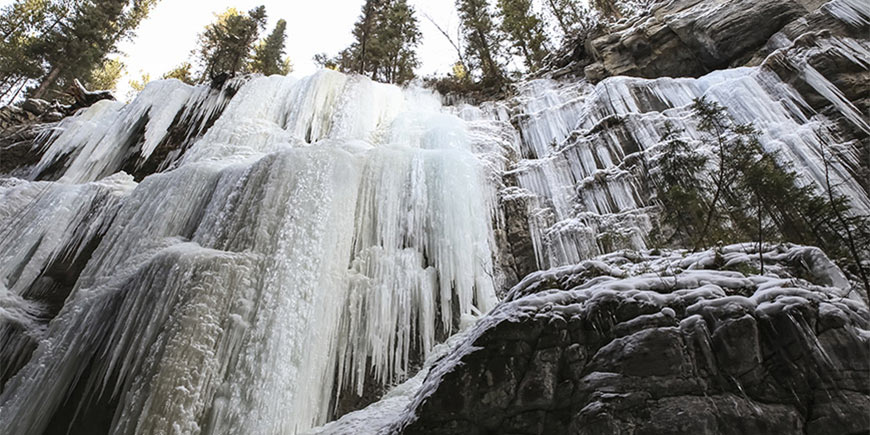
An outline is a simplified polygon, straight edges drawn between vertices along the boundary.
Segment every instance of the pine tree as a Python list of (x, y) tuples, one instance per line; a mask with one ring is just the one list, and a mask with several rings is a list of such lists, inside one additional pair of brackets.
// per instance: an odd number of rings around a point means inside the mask
[(657, 161), (656, 169), (652, 176), (657, 192), (657, 199), (660, 205), (662, 220), (671, 224), (673, 232), (668, 237), (661, 233), (654, 235), (659, 243), (669, 244), (677, 240), (682, 244), (691, 243), (694, 236), (701, 230), (700, 226), (704, 219), (706, 208), (705, 192), (707, 187), (704, 172), (709, 160), (680, 137), (669, 122), (665, 126), (665, 133), (662, 139), (664, 143)]
[[(712, 173), (708, 174), (709, 182), (699, 182), (700, 190), (711, 190), (701, 201), (695, 196), (681, 197), (673, 192), (684, 193), (680, 179), (693, 179), (685, 173), (667, 179), (660, 174), (659, 197), (664, 206), (669, 201), (683, 212), (678, 214), (663, 213), (663, 218), (673, 226), (700, 230), (695, 239), (695, 249), (707, 246), (712, 239), (730, 243), (749, 239), (758, 241), (760, 258), (764, 242), (786, 242), (818, 246), (864, 284), (865, 288), (870, 288), (868, 265), (870, 261), (870, 217), (856, 214), (847, 198), (836, 192), (829, 175), (829, 157), (825, 155), (826, 177), (825, 186), (802, 182), (800, 175), (784, 162), (779, 153), (763, 148), (758, 130), (752, 124), (736, 124), (722, 105), (700, 98), (692, 106), (700, 130), (707, 133), (707, 144), (717, 157)], [(659, 164), (661, 174), (679, 174), (683, 170), (695, 171), (697, 163), (672, 154), (673, 149), (667, 149)], [(705, 203), (702, 213), (695, 213), (693, 203)], [(764, 263), (761, 257), (759, 262), (763, 271)], [(674, 168), (674, 162), (683, 168)]]
[(375, 39), (375, 34), (378, 27), (379, 17), (383, 12), (385, 0), (365, 0), (359, 20), (355, 24), (352, 33), (355, 39), (355, 47), (348, 49), (351, 51), (344, 55), (351, 57), (344, 62), (348, 62), (352, 65), (353, 71), (359, 74), (365, 74), (369, 70), (369, 66), (372, 48), (372, 40)]
[(581, 21), (581, 17), (588, 12), (584, 7), (579, 4), (577, 0), (546, 0), (545, 4), (548, 11), (555, 19), (563, 34), (569, 34), (575, 25)]
[(527, 69), (533, 72), (543, 67), (544, 60), (547, 55), (547, 38), (542, 20), (532, 9), (532, 0), (497, 0), (501, 18), (501, 29), (510, 39), (515, 54), (522, 56)]
[(466, 60), (471, 71), (480, 71), (481, 81), (485, 87), (492, 89), (500, 88), (506, 80), (503, 66), (501, 63), (502, 51), (499, 39), (496, 34), (496, 29), (487, 0), (455, 0), (461, 22), (466, 42)]
[(259, 73), (267, 76), (277, 74), (285, 75), (291, 72), (292, 68), (290, 67), (289, 60), (285, 58), (286, 25), (288, 24), (282, 19), (277, 22), (274, 30), (269, 36), (260, 41), (254, 49), (254, 53), (253, 58), (250, 64), (250, 71), (254, 73)]
[(41, 76), (42, 72), (41, 60), (32, 50), (33, 44), (45, 33), (46, 29), (55, 19), (55, 15), (63, 16), (67, 11), (61, 11), (51, 2), (47, 0), (17, 0), (0, 11), (0, 63), (0, 98), (12, 100), (22, 91), (29, 79)]
[(192, 75), (192, 66), (190, 62), (185, 62), (171, 70), (163, 75), (161, 79), (176, 79), (181, 81), (187, 84), (191, 85), (195, 83), (195, 81)]
[(259, 6), (244, 14), (233, 8), (228, 9), (217, 17), (215, 22), (208, 25), (204, 31), (199, 37), (199, 47), (195, 52), (201, 67), (201, 81), (212, 80), (223, 74), (233, 76), (245, 70), (249, 63), (253, 46), (266, 22), (266, 12), (264, 6)]
[(53, 16), (53, 22), (45, 28), (45, 32), (30, 44), (30, 51), (42, 61), (44, 74), (39, 78), (40, 84), (32, 93), (33, 97), (40, 98), (52, 91), (56, 92), (67, 87), (77, 78), (83, 78), (87, 81), (91, 73), (98, 69), (107, 56), (115, 51), (118, 43), (124, 38), (131, 36), (140, 23), (145, 19), (156, 4), (158, 0), (87, 0), (73, 3), (70, 8), (59, 7), (59, 12)]
[(353, 29), (354, 42), (335, 57), (331, 58), (324, 54), (317, 54), (314, 59), (317, 64), (324, 68), (336, 69), (344, 72), (362, 74), (379, 81), (402, 84), (414, 78), (414, 70), (420, 65), (415, 51), (422, 37), (414, 8), (410, 6), (406, 0), (367, 0), (363, 5), (361, 15)]
[(127, 66), (119, 59), (107, 59), (102, 63), (100, 67), (92, 72), (86, 84), (87, 87), (94, 90), (108, 90), (112, 91), (116, 90), (119, 80)]
[(420, 65), (416, 53), (416, 48), (422, 38), (414, 8), (408, 5), (407, 0), (393, 0), (385, 9), (378, 29), (373, 40), (373, 50), (377, 56), (373, 66), (374, 78), (385, 82), (402, 84), (414, 78), (414, 70)]

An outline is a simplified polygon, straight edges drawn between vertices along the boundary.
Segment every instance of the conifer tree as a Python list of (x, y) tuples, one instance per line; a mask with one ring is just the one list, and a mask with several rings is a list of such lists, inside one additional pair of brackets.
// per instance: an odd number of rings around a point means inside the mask
[(187, 84), (191, 85), (195, 83), (195, 81), (192, 75), (192, 66), (190, 62), (184, 62), (166, 73), (162, 77), (162, 79), (176, 79), (181, 81)]
[(61, 4), (55, 4), (47, 0), (17, 0), (0, 10), (0, 65), (0, 98), (12, 100), (23, 90), (28, 80), (42, 76), (42, 65), (40, 57), (35, 55), (33, 48), (34, 43), (43, 36), (49, 26), (56, 18), (65, 16), (68, 8), (60, 9)]
[(508, 36), (515, 54), (522, 56), (526, 67), (533, 72), (541, 68), (547, 55), (547, 38), (542, 20), (532, 9), (532, 0), (497, 0), (501, 19), (501, 30)]
[(353, 33), (355, 41), (335, 57), (330, 58), (324, 54), (317, 54), (314, 59), (317, 64), (324, 68), (336, 69), (345, 72), (362, 74), (379, 81), (402, 84), (414, 78), (414, 70), (420, 65), (415, 51), (422, 37), (414, 8), (408, 4), (407, 0), (367, 0), (363, 5), (360, 17), (354, 27)]
[(655, 235), (659, 242), (667, 244), (678, 241), (682, 244), (692, 243), (695, 236), (701, 230), (700, 225), (705, 215), (706, 205), (705, 192), (707, 183), (703, 175), (709, 160), (680, 137), (679, 132), (674, 129), (672, 124), (666, 123), (663, 139), (664, 144), (657, 162), (656, 169), (652, 176), (657, 192), (657, 199), (661, 206), (661, 217), (666, 222), (671, 223), (672, 232), (668, 237), (661, 233)]
[(369, 66), (372, 48), (372, 42), (375, 38), (375, 34), (385, 5), (385, 0), (365, 0), (359, 19), (355, 24), (352, 32), (355, 39), (355, 47), (351, 48), (349, 53), (350, 57), (346, 62), (350, 62), (353, 66), (353, 72), (360, 74), (365, 74), (369, 70)]
[(407, 4), (407, 0), (393, 0), (384, 10), (380, 25), (373, 41), (373, 49), (376, 54), (373, 69), (375, 79), (391, 83), (404, 83), (414, 78), (414, 70), (420, 65), (416, 53), (416, 48), (422, 38), (414, 8)]
[(501, 62), (502, 50), (499, 39), (496, 34), (496, 29), (487, 0), (456, 0), (456, 5), (462, 25), (466, 47), (466, 55), (467, 67), (472, 71), (478, 71), (481, 76), (481, 83), (488, 88), (500, 88), (506, 80), (503, 66)]
[(87, 87), (94, 90), (108, 90), (112, 91), (116, 90), (119, 80), (127, 66), (119, 59), (107, 59), (94, 71), (90, 74), (90, 78), (86, 84)]
[(269, 36), (260, 41), (254, 49), (254, 54), (250, 66), (250, 72), (259, 73), (267, 76), (277, 74), (285, 75), (291, 72), (292, 68), (290, 66), (289, 59), (285, 58), (286, 28), (287, 24), (285, 20), (281, 19), (276, 24), (275, 28)]
[(818, 246), (860, 281), (868, 288), (870, 256), (870, 217), (858, 214), (851, 208), (849, 199), (836, 192), (829, 175), (829, 156), (825, 155), (826, 176), (825, 185), (803, 182), (800, 175), (784, 163), (778, 152), (766, 150), (761, 143), (759, 131), (752, 124), (736, 124), (722, 105), (700, 98), (693, 103), (692, 111), (698, 122), (699, 129), (708, 135), (703, 141), (712, 151), (716, 158), (710, 171), (705, 174), (702, 169), (710, 166), (705, 158), (670, 133), (666, 134), (667, 143), (658, 161), (657, 173), (651, 175), (656, 184), (662, 209), (661, 216), (676, 232), (664, 242), (685, 241), (689, 233), (697, 233), (692, 239), (696, 250), (709, 245), (711, 241), (736, 242), (755, 239), (759, 246), (760, 266), (765, 268), (762, 256), (764, 242), (786, 242)]
[(564, 34), (569, 34), (576, 23), (581, 22), (581, 18), (585, 12), (584, 8), (578, 3), (578, 0), (546, 0), (545, 5), (548, 11), (555, 19), (558, 26)]
[(32, 93), (32, 97), (41, 98), (53, 90), (56, 92), (68, 87), (77, 77), (90, 82), (90, 74), (98, 69), (108, 54), (114, 52), (119, 42), (125, 37), (129, 37), (156, 4), (158, 0), (86, 0), (72, 3), (68, 8), (59, 8), (60, 12), (53, 16), (53, 22), (45, 27), (45, 32), (34, 40), (29, 47), (30, 52), (39, 58), (43, 66), (44, 73), (39, 79), (39, 85)]
[(266, 21), (266, 12), (264, 6), (260, 6), (249, 11), (245, 14), (233, 8), (228, 9), (217, 17), (215, 22), (208, 25), (204, 31), (199, 37), (199, 47), (196, 52), (201, 69), (201, 81), (212, 80), (224, 73), (231, 76), (245, 71), (249, 63), (252, 50), (260, 31), (264, 28)]

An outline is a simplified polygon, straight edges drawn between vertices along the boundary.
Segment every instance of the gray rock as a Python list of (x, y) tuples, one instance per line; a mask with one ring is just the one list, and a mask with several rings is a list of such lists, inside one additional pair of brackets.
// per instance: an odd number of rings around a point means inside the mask
[(31, 113), (38, 116), (43, 114), (49, 111), (52, 107), (51, 103), (44, 100), (38, 99), (26, 99), (21, 105), (22, 109)]
[[(710, 250), (679, 274), (701, 274), (702, 281), (663, 278), (664, 269), (657, 269), (641, 255), (605, 256), (592, 261), (623, 265), (623, 270), (652, 270), (646, 275), (585, 282), (567, 275), (588, 276), (588, 269), (580, 265), (535, 274), (523, 281), (522, 291), (511, 291), (516, 298), (495, 309), (493, 325), (482, 321), (473, 343), (473, 352), (431, 370), (448, 373), (415, 411), (418, 419), (404, 428), (404, 434), (432, 434), (455, 433), (443, 428), (465, 427), (465, 433), (707, 435), (866, 433), (870, 428), (867, 411), (870, 400), (870, 349), (859, 331), (870, 329), (870, 311), (856, 302), (843, 303), (842, 290), (794, 279), (789, 273), (809, 249), (795, 246), (770, 259), (770, 267), (778, 276), (742, 276), (731, 271), (699, 270), (716, 253)], [(721, 297), (704, 292), (705, 286), (719, 286), (725, 295), (747, 290), (749, 296)], [(831, 272), (832, 263), (824, 255), (813, 256), (813, 268)], [(553, 291), (554, 285), (534, 284), (534, 280), (576, 285)], [(827, 274), (809, 277), (822, 283), (828, 279)], [(673, 282), (670, 286), (654, 286), (663, 279)]]

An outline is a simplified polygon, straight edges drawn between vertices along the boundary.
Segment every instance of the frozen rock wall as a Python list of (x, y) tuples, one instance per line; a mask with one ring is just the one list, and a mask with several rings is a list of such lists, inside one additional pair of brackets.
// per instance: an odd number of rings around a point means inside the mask
[[(724, 264), (716, 253), (616, 254), (589, 260), (617, 250), (646, 250), (656, 210), (655, 191), (646, 180), (654, 169), (666, 123), (676, 126), (686, 140), (709, 153), (688, 106), (701, 95), (724, 106), (738, 122), (754, 122), (767, 149), (777, 150), (809, 186), (824, 180), (823, 155), (831, 156), (833, 180), (859, 213), (870, 212), (868, 90), (870, 10), (857, 1), (752, 3), (757, 14), (739, 13), (743, 0), (661, 2), (649, 17), (630, 20), (604, 44), (627, 44), (628, 37), (665, 21), (683, 44), (708, 53), (696, 71), (672, 73), (602, 47), (594, 62), (641, 65), (582, 80), (557, 75), (519, 83), (512, 99), (480, 105), (443, 106), (439, 96), (414, 86), (403, 89), (325, 70), (307, 78), (245, 77), (216, 88), (163, 81), (152, 83), (130, 104), (103, 101), (71, 117), (1, 141), (0, 146), (0, 391), (0, 433), (193, 433), (236, 434), (436, 433), (440, 430), (606, 433), (637, 426), (653, 410), (676, 419), (655, 421), (650, 433), (666, 433), (672, 423), (701, 433), (764, 432), (775, 415), (795, 430), (867, 430), (842, 403), (866, 403), (867, 311), (836, 268), (816, 249), (769, 247), (770, 274), (754, 275), (750, 246), (728, 247)], [(768, 12), (777, 17), (741, 46), (727, 32), (746, 31)], [(722, 32), (703, 33), (697, 23), (716, 23)], [(662, 352), (662, 361), (647, 359), (650, 349)], [(667, 410), (692, 409), (684, 418)], [(777, 343), (775, 330), (792, 338)]]

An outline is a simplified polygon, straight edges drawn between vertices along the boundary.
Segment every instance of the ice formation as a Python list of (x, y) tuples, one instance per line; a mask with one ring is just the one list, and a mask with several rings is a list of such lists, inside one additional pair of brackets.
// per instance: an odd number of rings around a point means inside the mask
[[(0, 433), (41, 432), (69, 395), (76, 394), (84, 409), (89, 401), (107, 400), (117, 406), (111, 426), (113, 433), (290, 433), (327, 422), (331, 404), (344, 390), (361, 390), (369, 372), (380, 385), (408, 378), (411, 361), (457, 330), (461, 320), (488, 312), (495, 304), (491, 202), (494, 195), (484, 162), (475, 154), (466, 122), (444, 110), (432, 93), (377, 84), (365, 79), (324, 71), (302, 80), (282, 77), (257, 78), (241, 86), (212, 127), (172, 164), (176, 169), (144, 178), (138, 185), (128, 175), (101, 176), (123, 167), (124, 144), (140, 140), (138, 161), (145, 160), (167, 133), (166, 120), (180, 114), (201, 91), (173, 81), (153, 84), (131, 104), (103, 103), (60, 125), (37, 172), (66, 154), (74, 154), (56, 183), (11, 180), (4, 183), (3, 227), (11, 233), (0, 245), (7, 272), (3, 289), (4, 339), (11, 344), (32, 336), (30, 360), (6, 383), (0, 402)], [(100, 240), (56, 318), (46, 323), (40, 307), (28, 305), (33, 281), (49, 262), (92, 239)], [(4, 366), (23, 349), (3, 346)], [(144, 124), (143, 138), (121, 127)], [(212, 102), (200, 110), (218, 110)], [(145, 121), (127, 121), (149, 113)]]
[[(371, 421), (390, 422), (422, 387), (426, 368), (447, 350), (439, 344), (497, 306), (498, 294), (518, 279), (517, 243), (529, 243), (534, 270), (570, 265), (620, 248), (643, 249), (651, 226), (652, 191), (645, 183), (645, 162), (654, 161), (667, 122), (673, 123), (692, 144), (704, 143), (690, 115), (691, 100), (703, 96), (722, 104), (738, 122), (754, 122), (766, 148), (779, 150), (809, 184), (824, 182), (823, 154), (836, 148), (832, 179), (858, 210), (870, 212), (870, 196), (854, 174), (861, 164), (857, 143), (836, 132), (841, 122), (866, 135), (868, 121), (826, 77), (799, 56), (779, 57), (774, 53), (767, 62), (785, 62), (837, 111), (818, 114), (797, 90), (764, 65), (715, 72), (700, 78), (611, 78), (597, 84), (540, 79), (519, 84), (514, 99), (480, 106), (443, 106), (439, 96), (418, 87), (400, 88), (326, 70), (302, 79), (275, 76), (232, 80), (219, 89), (166, 80), (152, 83), (130, 104), (102, 102), (54, 126), (37, 140), (42, 157), (27, 180), (0, 178), (0, 416), (0, 433), (40, 433), (52, 425), (95, 427), (115, 433), (339, 433)], [(326, 427), (343, 397), (400, 384), (384, 401)], [(870, 65), (868, 42), (821, 37), (811, 49), (836, 52), (860, 65)], [(845, 23), (865, 19), (860, 2), (837, 0), (826, 8)], [(770, 300), (746, 300), (760, 311)]]

